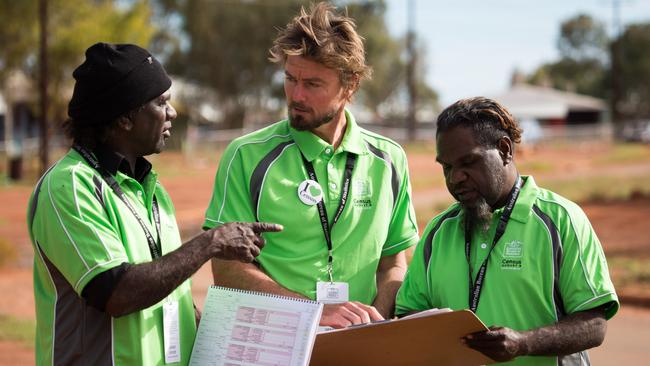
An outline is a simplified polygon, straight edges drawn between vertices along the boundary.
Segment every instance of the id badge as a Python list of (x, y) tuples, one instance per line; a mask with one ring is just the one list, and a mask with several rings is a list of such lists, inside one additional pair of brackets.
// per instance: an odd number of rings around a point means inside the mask
[(163, 305), (163, 318), (164, 346), (165, 362), (166, 364), (177, 363), (181, 361), (180, 337), (179, 330), (179, 306), (178, 301), (173, 300), (171, 301), (165, 301)]
[(318, 281), (317, 284), (317, 301), (321, 303), (327, 304), (342, 303), (349, 301), (349, 296), (348, 283), (344, 282), (322, 282)]

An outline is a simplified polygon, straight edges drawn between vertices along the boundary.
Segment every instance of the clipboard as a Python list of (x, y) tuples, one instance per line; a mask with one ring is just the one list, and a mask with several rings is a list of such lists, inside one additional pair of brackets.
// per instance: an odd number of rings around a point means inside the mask
[(424, 316), (417, 316), (353, 327), (321, 333), (317, 335), (310, 362), (311, 366), (335, 365), (339, 366), (352, 365), (404, 365), (415, 366), (448, 365), (455, 366), (492, 364), (496, 362), (479, 352), (467, 347), (460, 342), (460, 338), (470, 333), (488, 329), (470, 310), (460, 310), (458, 311), (435, 312)]

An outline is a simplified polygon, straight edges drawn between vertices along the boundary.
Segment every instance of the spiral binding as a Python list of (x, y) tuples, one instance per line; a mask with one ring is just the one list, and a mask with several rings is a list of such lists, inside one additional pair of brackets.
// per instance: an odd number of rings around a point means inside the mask
[(280, 299), (292, 301), (317, 305), (319, 303), (313, 300), (290, 297), (287, 296), (268, 293), (256, 291), (231, 288), (220, 286), (214, 285), (209, 286), (215, 289), (219, 289), (228, 291), (233, 292), (245, 294), (258, 295), (267, 297)]

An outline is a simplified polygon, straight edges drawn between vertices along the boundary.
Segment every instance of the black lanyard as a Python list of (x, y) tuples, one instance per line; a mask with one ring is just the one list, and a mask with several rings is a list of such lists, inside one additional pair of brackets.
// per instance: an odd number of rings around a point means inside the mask
[(135, 209), (129, 201), (116, 180), (107, 170), (101, 167), (97, 159), (87, 150), (83, 147), (75, 144), (73, 147), (94, 169), (98, 171), (104, 180), (111, 188), (114, 192), (130, 210), (142, 228), (147, 240), (152, 258), (155, 259), (161, 256), (161, 245), (160, 238), (161, 228), (159, 210), (155, 194), (153, 198), (152, 212), (158, 236), (158, 240), (156, 241), (143, 220), (137, 213)]
[[(342, 192), (339, 205), (331, 224), (329, 223), (326, 209), (323, 198), (317, 204), (318, 211), (322, 228), (328, 249), (328, 274), (331, 283), (333, 280), (332, 270), (333, 254), (332, 256), (333, 247), (331, 237), (331, 232), (333, 227), (340, 217), (346, 205), (348, 199), (352, 174), (356, 161), (357, 156), (355, 154), (347, 153), (345, 168), (343, 179)], [(316, 182), (318, 182), (312, 163), (307, 160), (301, 152), (302, 159), (310, 179)]]
[(487, 266), (490, 255), (497, 243), (504, 233), (520, 191), (522, 183), (522, 179), (518, 176), (516, 182), (508, 196), (508, 201), (500, 218), (490, 249), (477, 274), (474, 283), (472, 283), (472, 270), (470, 257), (472, 229), (469, 224), (469, 220), (465, 219), (465, 252), (469, 270), (469, 304), (471, 312), (476, 312), (479, 302), (481, 292), (485, 279)]

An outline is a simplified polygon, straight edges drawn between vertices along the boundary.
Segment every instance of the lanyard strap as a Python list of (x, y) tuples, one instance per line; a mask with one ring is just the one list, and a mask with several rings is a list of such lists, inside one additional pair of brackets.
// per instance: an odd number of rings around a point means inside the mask
[[(332, 266), (333, 258), (332, 252), (333, 250), (333, 246), (331, 238), (331, 232), (333, 227), (340, 217), (346, 205), (348, 199), (350, 188), (350, 184), (353, 170), (356, 163), (357, 156), (348, 152), (346, 161), (342, 187), (342, 193), (338, 207), (331, 224), (329, 223), (326, 209), (323, 198), (318, 202), (317, 206), (321, 224), (328, 250), (328, 267), (327, 269), (330, 281), (333, 282), (333, 264)], [(318, 182), (312, 163), (307, 160), (301, 152), (304, 165), (311, 180)]]
[(470, 256), (472, 236), (472, 230), (467, 219), (465, 221), (465, 252), (469, 270), (469, 302), (470, 310), (475, 313), (479, 303), (482, 288), (485, 280), (488, 261), (491, 254), (499, 239), (501, 238), (505, 231), (521, 188), (522, 180), (519, 175), (515, 184), (509, 194), (508, 201), (500, 218), (490, 249), (477, 274), (474, 282), (472, 282), (472, 272)]
[(86, 161), (90, 165), (96, 170), (98, 171), (106, 183), (110, 186), (113, 191), (122, 201), (132, 213), (140, 225), (146, 237), (152, 258), (155, 259), (161, 256), (161, 244), (160, 240), (161, 224), (159, 209), (155, 195), (153, 198), (152, 213), (158, 235), (158, 240), (156, 241), (144, 221), (139, 215), (128, 199), (115, 179), (109, 172), (100, 165), (98, 160), (86, 149), (79, 145), (74, 145), (73, 147)]

